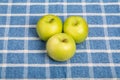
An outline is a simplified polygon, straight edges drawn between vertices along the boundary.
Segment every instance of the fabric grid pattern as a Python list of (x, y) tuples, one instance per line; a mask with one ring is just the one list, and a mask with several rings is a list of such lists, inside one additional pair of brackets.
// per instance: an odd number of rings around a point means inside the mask
[[(0, 80), (23, 80), (21, 79), (30, 80), (65, 80), (101, 80), (120, 80), (120, 1), (118, 0), (0, 0)], [(81, 43), (82, 44), (77, 44), (77, 48), (75, 56), (69, 60), (65, 62), (57, 62), (48, 57), (47, 53), (46, 52), (46, 44), (45, 42), (40, 40), (36, 32), (36, 24), (39, 19), (40, 18), (46, 14), (54, 14), (60, 17), (62, 19), (63, 23), (68, 16), (76, 15), (81, 16), (87, 20), (89, 27), (89, 33), (88, 37), (85, 42)]]

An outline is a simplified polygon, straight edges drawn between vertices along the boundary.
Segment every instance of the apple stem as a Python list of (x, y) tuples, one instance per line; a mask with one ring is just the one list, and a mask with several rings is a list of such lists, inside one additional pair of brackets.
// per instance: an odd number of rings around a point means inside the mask
[(62, 42), (67, 42), (67, 39), (63, 39)]
[(54, 19), (53, 18), (49, 20), (49, 23), (52, 23)]
[(80, 23), (77, 21), (76, 21), (72, 24), (75, 26), (76, 26)]
[(77, 26), (75, 25), (79, 25), (78, 24), (77, 20), (74, 25)]

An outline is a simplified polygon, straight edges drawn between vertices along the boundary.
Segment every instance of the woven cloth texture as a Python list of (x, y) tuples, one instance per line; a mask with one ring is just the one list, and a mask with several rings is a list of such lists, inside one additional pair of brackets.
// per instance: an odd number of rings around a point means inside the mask
[[(120, 1), (118, 0), (0, 0), (0, 79), (2, 80), (6, 79), (11, 80), (17, 80), (21, 79), (30, 80), (37, 80), (35, 79), (42, 80), (96, 80), (120, 80)], [(48, 57), (46, 51), (46, 46), (45, 48), (46, 43), (40, 40), (36, 32), (36, 24), (39, 19), (40, 18), (46, 14), (53, 14), (59, 16), (63, 22), (64, 22), (67, 17), (70, 16), (75, 15), (83, 17), (88, 23), (89, 29), (89, 34), (87, 38), (83, 43), (79, 44), (77, 44), (77, 49), (75, 54), (74, 57), (69, 60), (65, 62), (59, 62), (55, 61)]]

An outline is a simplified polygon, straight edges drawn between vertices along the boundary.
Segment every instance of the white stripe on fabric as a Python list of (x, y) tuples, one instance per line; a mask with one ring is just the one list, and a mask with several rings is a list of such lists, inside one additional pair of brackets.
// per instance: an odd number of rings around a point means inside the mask
[[(108, 35), (107, 24), (106, 18), (105, 13), (106, 15), (104, 7), (103, 3), (104, 5), (103, 0), (99, 0), (102, 2), (100, 2), (102, 13), (103, 17), (102, 15), (103, 19), (103, 23), (104, 31), (106, 43), (107, 50), (110, 50), (108, 51), (109, 55), (108, 56), (110, 63), (111, 66), (112, 64), (111, 63), (113, 63), (112, 57), (112, 53), (111, 52), (109, 40), (106, 40), (107, 39), (109, 39)], [(115, 67), (111, 67), (111, 72), (113, 77), (116, 77), (116, 73), (114, 68)], [(114, 64), (112, 65), (114, 66)]]
[[(44, 50), (0, 50), (0, 55), (2, 53), (6, 54), (6, 52), (11, 53), (17, 53), (15, 54), (20, 53), (24, 53), (24, 51), (28, 52), (29, 53), (46, 53), (48, 51)], [(117, 49), (113, 50), (104, 50), (100, 49), (100, 50), (91, 49), (90, 52), (93, 53), (99, 53), (103, 52), (104, 53), (108, 53), (109, 55), (110, 51), (112, 53), (120, 53), (120, 50)], [(83, 52), (89, 52), (89, 50), (83, 49), (77, 49), (76, 52), (77, 53), (79, 54)]]
[[(51, 65), (47, 64), (12, 64), (6, 63), (4, 64), (0, 64), (0, 66), (5, 65), (2, 67), (7, 67), (5, 66), (10, 67), (46, 67), (46, 65), (50, 67), (69, 67), (69, 65), (67, 64), (56, 64), (58, 65), (54, 64), (49, 64)], [(79, 67), (83, 66), (90, 67), (114, 67), (115, 66), (120, 67), (120, 64), (118, 63), (70, 63), (71, 67)]]
[[(28, 64), (28, 50), (27, 52), (28, 46), (28, 27), (27, 27), (29, 24), (29, 16), (26, 16), (25, 27), (25, 34), (24, 38), (27, 38), (25, 39), (24, 40), (24, 63), (27, 64)], [(26, 6), (27, 4), (26, 9), (26, 14), (25, 15), (29, 14), (30, 10), (30, 0), (27, 0)], [(28, 67), (26, 67), (28, 66), (24, 67), (24, 73), (23, 77), (26, 78), (28, 77)]]
[[(9, 30), (9, 26), (5, 28), (4, 36), (4, 44), (3, 49), (7, 50), (5, 51), (5, 54), (3, 54), (3, 64), (7, 62), (7, 53), (8, 53), (7, 49), (8, 43), (8, 38), (6, 39), (5, 37), (9, 36), (8, 35)], [(6, 77), (6, 67), (5, 67), (4, 67), (4, 65), (0, 65), (2, 66), (1, 77), (1, 78), (5, 79)], [(11, 14), (11, 12), (12, 0), (8, 0), (10, 1), (6, 4), (11, 4), (9, 5), (8, 6), (7, 13), (5, 14)], [(10, 16), (7, 16), (6, 25), (9, 25), (10, 23)], [(5, 65), (6, 66), (8, 65), (7, 64)]]
[[(49, 59), (48, 59), (49, 57), (47, 55), (45, 56), (45, 64), (47, 65), (45, 67), (46, 67), (46, 79), (49, 79), (50, 78), (50, 67), (49, 66), (51, 66), (49, 65)], [(45, 5), (45, 14), (44, 15), (47, 15), (48, 14), (48, 8), (49, 8), (49, 0), (45, 0), (45, 3), (44, 4), (47, 4)], [(46, 53), (45, 53), (46, 54)]]
[[(71, 2), (73, 3), (67, 2), (67, 5), (100, 5), (100, 3), (99, 2), (95, 3), (95, 2), (90, 3), (80, 2)], [(32, 3), (29, 5), (64, 5), (64, 3), (60, 2), (54, 2), (50, 3)], [(101, 5), (120, 5), (120, 3), (118, 2), (111, 2), (113, 3), (109, 2)], [(26, 5), (26, 3), (12, 3), (12, 5), (20, 5), (23, 6), (21, 5)], [(11, 5), (9, 2), (9, 4), (7, 3), (0, 3), (0, 5)]]
[[(0, 36), (0, 40), (40, 40), (40, 38), (36, 37), (3, 37), (5, 38), (1, 37)], [(120, 40), (120, 39), (119, 35), (118, 37), (114, 37), (110, 36), (112, 37), (107, 38), (109, 37), (104, 38), (106, 37), (89, 37), (85, 40), (87, 41), (88, 40)]]
[[(89, 68), (89, 74), (90, 78), (93, 78), (94, 76), (93, 70), (92, 59), (90, 47), (90, 43), (88, 39), (86, 42), (87, 53), (88, 57), (88, 62), (92, 64), (89, 64), (89, 66), (92, 66), (90, 67)], [(83, 1), (85, 5), (82, 6), (83, 12), (83, 14), (87, 15), (86, 14), (86, 7), (85, 0), (81, 0)], [(87, 21), (87, 17), (86, 16), (82, 16), (86, 19)]]
[[(13, 28), (11, 27), (15, 28), (13, 27), (18, 28), (23, 27), (21, 28), (27, 27), (32, 28), (36, 28), (36, 25), (29, 25), (31, 24), (24, 26), (26, 25), (0, 25), (0, 28), (10, 27)], [(102, 25), (98, 24), (89, 24), (89, 28), (94, 28), (98, 27), (99, 29), (99, 27), (103, 28), (103, 25), (101, 24)], [(118, 28), (120, 28), (120, 25), (119, 27), (120, 24), (114, 24), (115, 25), (108, 24), (107, 27)]]
[[(109, 13), (103, 14), (99, 13), (95, 14), (97, 13), (89, 13), (89, 11), (86, 15), (85, 12), (81, 13), (49, 13), (52, 14), (59, 16), (66, 16), (66, 14), (70, 16), (73, 15), (86, 16), (104, 16), (102, 15), (111, 16), (120, 16), (120, 13)], [(17, 14), (14, 13), (10, 14), (6, 14), (8, 15), (4, 14), (0, 14), (0, 16), (44, 16), (46, 14), (44, 13), (33, 13), (21, 14)], [(84, 13), (84, 14), (83, 15), (83, 13)]]

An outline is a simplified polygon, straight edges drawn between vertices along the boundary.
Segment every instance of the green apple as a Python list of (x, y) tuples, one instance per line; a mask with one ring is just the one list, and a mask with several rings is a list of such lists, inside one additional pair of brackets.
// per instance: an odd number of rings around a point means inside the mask
[(67, 18), (64, 23), (64, 30), (63, 28), (64, 33), (68, 34), (68, 35), (72, 36), (72, 37), (75, 41), (77, 43), (81, 43), (82, 42), (87, 38), (89, 29), (88, 30), (88, 25), (86, 21), (84, 21), (86, 20), (79, 16), (71, 16)]
[(58, 33), (60, 34), (55, 34), (55, 35), (48, 39), (46, 46), (47, 52), (49, 56), (53, 59), (57, 61), (65, 61), (69, 59), (74, 55), (76, 50), (76, 46), (75, 42), (72, 37), (64, 33)]
[(50, 14), (48, 15), (43, 16), (39, 21), (38, 21), (36, 30), (41, 40), (47, 41), (50, 37), (58, 33), (61, 33), (62, 31), (62, 23), (61, 19), (57, 16)]

